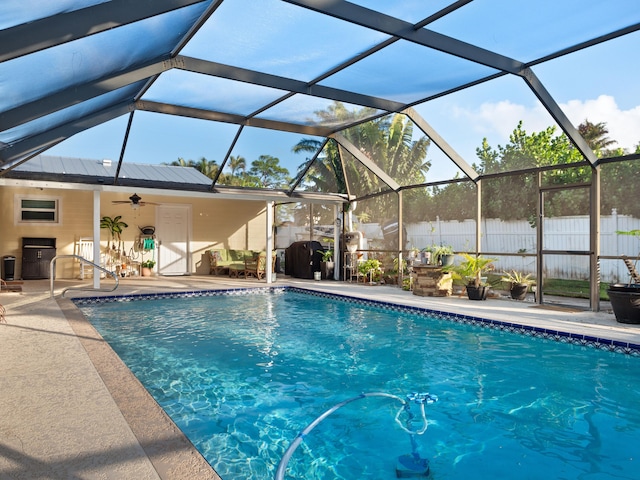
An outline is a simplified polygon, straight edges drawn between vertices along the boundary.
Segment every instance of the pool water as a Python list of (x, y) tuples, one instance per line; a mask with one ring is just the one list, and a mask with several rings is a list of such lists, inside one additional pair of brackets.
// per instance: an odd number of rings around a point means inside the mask
[[(440, 399), (425, 407), (429, 428), (413, 440), (394, 420), (401, 403), (381, 396), (352, 402), (326, 418), (305, 438), (288, 465), (286, 479), (394, 479), (399, 456), (415, 452), (429, 460), (432, 479), (638, 479), (640, 434), (640, 358), (586, 347), (466, 325), (439, 318), (290, 291), (268, 293), (106, 303), (80, 307), (102, 335), (224, 480), (262, 480), (272, 478), (283, 454), (300, 431), (331, 406), (364, 392), (383, 392), (403, 397), (412, 392), (430, 392)], [(415, 429), (420, 426), (418, 406), (412, 408)], [(410, 413), (403, 413), (400, 421), (408, 421)]]

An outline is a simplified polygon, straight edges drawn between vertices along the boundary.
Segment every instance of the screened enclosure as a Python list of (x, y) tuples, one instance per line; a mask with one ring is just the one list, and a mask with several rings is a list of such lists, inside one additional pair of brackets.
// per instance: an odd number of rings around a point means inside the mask
[[(533, 274), (539, 286), (538, 301), (543, 301), (548, 278), (585, 282), (591, 309), (599, 309), (600, 284), (626, 281), (627, 272), (619, 256), (638, 257), (640, 239), (615, 233), (640, 229), (640, 212), (636, 200), (640, 179), (640, 92), (637, 86), (640, 10), (630, 0), (513, 2), (496, 0), (422, 1), (226, 0), (158, 0), (151, 2), (84, 0), (8, 0), (0, 4), (0, 180), (8, 181), (28, 162), (42, 155), (63, 155), (137, 163), (165, 163), (194, 167), (211, 179), (211, 184), (192, 188), (216, 198), (221, 194), (250, 198), (259, 189), (260, 197), (275, 202), (276, 248), (282, 250), (295, 241), (314, 240), (332, 249), (337, 239), (340, 277), (346, 280), (350, 253), (343, 235), (357, 231), (357, 255), (380, 258), (390, 272), (407, 258), (441, 247), (491, 256), (497, 272), (516, 269)], [(117, 174), (105, 183), (116, 187), (122, 182)]]

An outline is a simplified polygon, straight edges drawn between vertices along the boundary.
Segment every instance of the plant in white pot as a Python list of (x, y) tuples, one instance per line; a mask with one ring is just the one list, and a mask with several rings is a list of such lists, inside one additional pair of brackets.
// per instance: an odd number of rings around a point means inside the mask
[(333, 277), (335, 264), (334, 259), (334, 251), (330, 249), (323, 251), (320, 264), (322, 278), (329, 279)]

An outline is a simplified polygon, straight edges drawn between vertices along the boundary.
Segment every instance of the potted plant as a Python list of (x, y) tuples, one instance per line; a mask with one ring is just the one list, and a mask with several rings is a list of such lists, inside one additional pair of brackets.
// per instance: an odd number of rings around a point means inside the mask
[(360, 275), (366, 280), (367, 277), (369, 277), (369, 282), (373, 284), (379, 282), (382, 277), (382, 265), (380, 260), (376, 259), (369, 259), (359, 263), (358, 268)]
[(141, 262), (142, 276), (152, 276), (152, 270), (154, 267), (156, 263), (156, 261), (152, 260), (146, 260), (146, 261)]
[(441, 245), (437, 246), (434, 246), (432, 252), (432, 263), (436, 265), (440, 265), (446, 267), (453, 265), (455, 257), (454, 254), (453, 247), (449, 245)]
[(462, 280), (465, 284), (467, 295), (470, 300), (486, 300), (490, 287), (486, 280), (486, 274), (494, 269), (493, 263), (495, 259), (480, 256), (482, 255), (473, 256), (466, 253), (462, 254), (464, 260), (460, 264), (446, 267), (446, 270), (451, 271), (455, 279)]
[(403, 277), (409, 274), (407, 260), (403, 258), (401, 263), (401, 267), (399, 267), (399, 260), (396, 256), (392, 260), (392, 267), (388, 268), (384, 268), (384, 276), (383, 276), (385, 284), (397, 284), (401, 273)]
[(334, 266), (335, 264), (333, 259), (334, 251), (331, 249), (323, 251), (320, 264), (321, 272), (321, 277), (324, 279), (332, 278), (334, 271)]
[[(632, 283), (633, 275), (631, 275), (627, 284), (622, 283), (610, 285), (607, 291), (616, 320), (620, 323), (636, 324), (640, 324), (640, 284), (636, 283)], [(640, 230), (631, 230), (627, 231), (616, 231), (617, 234), (634, 236), (640, 239)], [(629, 258), (622, 257), (631, 274), (635, 270), (635, 266)]]
[(509, 285), (509, 290), (511, 298), (517, 300), (524, 300), (529, 289), (529, 287), (535, 282), (531, 278), (531, 274), (524, 274), (516, 270), (513, 270), (509, 272), (504, 271), (500, 280)]
[(420, 257), (421, 251), (417, 248), (413, 247), (409, 250), (408, 255), (408, 260), (412, 263), (418, 262), (420, 261)]

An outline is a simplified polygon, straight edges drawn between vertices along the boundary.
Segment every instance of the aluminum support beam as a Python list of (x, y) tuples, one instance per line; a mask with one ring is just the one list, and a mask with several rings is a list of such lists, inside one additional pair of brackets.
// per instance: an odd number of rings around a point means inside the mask
[(345, 137), (337, 133), (330, 136), (351, 154), (369, 170), (373, 173), (392, 189), (396, 192), (400, 190), (400, 185), (357, 148)]
[(0, 30), (0, 63), (5, 61), (88, 36), (194, 4), (200, 3), (204, 0), (157, 0), (149, 1), (112, 0), (97, 5), (56, 15), (2, 30)]
[(284, 0), (289, 3), (303, 7), (343, 20), (359, 25), (430, 48), (494, 68), (501, 71), (519, 75), (524, 66), (522, 62), (507, 57), (424, 28), (416, 28), (413, 24), (348, 2), (319, 2), (315, 0)]
[(130, 113), (133, 109), (133, 104), (127, 103), (116, 105), (110, 108), (82, 118), (82, 119), (69, 123), (28, 138), (8, 147), (0, 150), (0, 167), (7, 163), (25, 156), (31, 152), (50, 147), (78, 133), (111, 120), (125, 114)]
[(592, 169), (592, 178), (590, 192), (590, 270), (590, 310), (596, 312), (600, 311), (600, 265), (601, 243), (600, 227), (601, 223), (600, 213), (601, 201), (601, 169), (599, 165)]
[(301, 81), (241, 68), (179, 55), (176, 59), (176, 68), (187, 71), (254, 84), (289, 92), (296, 93), (364, 106), (387, 111), (398, 112), (404, 108), (405, 104), (380, 98), (339, 89), (308, 83)]
[(475, 182), (479, 178), (479, 174), (439, 135), (431, 125), (427, 122), (412, 108), (408, 108), (402, 112), (408, 116), (447, 156), (465, 175)]
[(56, 93), (9, 110), (0, 113), (0, 131), (11, 128), (54, 112), (82, 102), (161, 73), (172, 68), (174, 61), (166, 60), (134, 69), (106, 78), (101, 79), (81, 85), (74, 85)]
[(181, 106), (163, 103), (148, 101), (137, 101), (135, 104), (136, 109), (152, 112), (216, 121), (234, 124), (289, 132), (310, 135), (325, 137), (331, 134), (331, 129), (324, 127), (296, 124), (271, 120), (254, 118), (249, 119), (239, 115)]
[(569, 120), (556, 102), (530, 68), (526, 68), (522, 73), (522, 77), (533, 92), (577, 149), (592, 166), (596, 164), (597, 160), (596, 156), (582, 136)]

